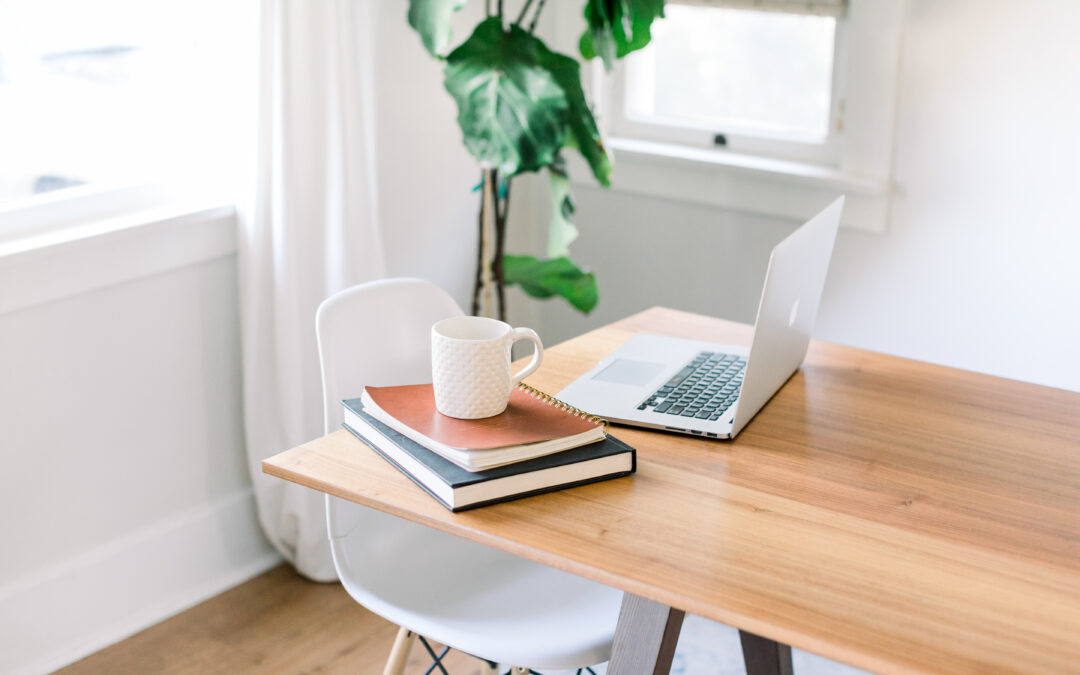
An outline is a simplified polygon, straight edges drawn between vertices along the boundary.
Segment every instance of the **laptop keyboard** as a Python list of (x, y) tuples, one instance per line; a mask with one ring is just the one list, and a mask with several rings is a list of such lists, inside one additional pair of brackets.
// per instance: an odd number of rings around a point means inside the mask
[(740, 391), (746, 364), (745, 358), (736, 355), (703, 351), (645, 401), (638, 406), (638, 410), (646, 410), (676, 416), (717, 421), (737, 399)]

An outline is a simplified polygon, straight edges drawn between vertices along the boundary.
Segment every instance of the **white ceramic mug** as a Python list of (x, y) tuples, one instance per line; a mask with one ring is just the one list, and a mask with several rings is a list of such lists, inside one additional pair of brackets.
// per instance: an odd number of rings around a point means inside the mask
[[(432, 373), (436, 406), (440, 413), (452, 417), (464, 419), (477, 419), (497, 415), (505, 410), (511, 393), (523, 378), (534, 372), (542, 362), (543, 346), (536, 332), (528, 328), (514, 328), (502, 321), (481, 317), (463, 316), (442, 320), (432, 326)], [(511, 374), (510, 368), (512, 343), (527, 338), (536, 346), (531, 362), (517, 374)]]

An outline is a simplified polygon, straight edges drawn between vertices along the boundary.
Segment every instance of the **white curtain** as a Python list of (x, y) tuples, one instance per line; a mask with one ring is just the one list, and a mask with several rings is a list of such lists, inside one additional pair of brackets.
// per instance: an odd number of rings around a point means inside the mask
[(384, 276), (384, 263), (376, 216), (374, 180), (373, 85), (376, 3), (365, 0), (261, 0), (260, 86), (254, 193), (242, 217), (240, 255), (244, 409), (247, 450), (261, 524), (270, 541), (303, 574), (318, 581), (336, 579), (329, 553), (322, 494), (261, 473), (261, 460), (319, 436), (323, 431), (321, 384), (314, 330), (315, 311), (324, 298), (343, 287)]

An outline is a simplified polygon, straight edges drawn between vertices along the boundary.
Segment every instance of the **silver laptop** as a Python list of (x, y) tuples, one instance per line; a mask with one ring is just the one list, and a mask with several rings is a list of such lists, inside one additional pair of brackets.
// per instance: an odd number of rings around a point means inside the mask
[(770, 257), (750, 348), (664, 336), (640, 335), (634, 337), (557, 395), (571, 405), (615, 422), (715, 438), (734, 438), (797, 369), (804, 359), (819, 305), (844, 202), (842, 196), (774, 247)]

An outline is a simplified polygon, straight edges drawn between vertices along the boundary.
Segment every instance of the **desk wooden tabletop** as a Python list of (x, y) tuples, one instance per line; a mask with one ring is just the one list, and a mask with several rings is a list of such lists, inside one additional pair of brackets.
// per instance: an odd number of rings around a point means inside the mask
[[(814, 341), (803, 367), (734, 441), (717, 441), (618, 426), (612, 432), (638, 449), (638, 473), (634, 476), (452, 515), (347, 432), (340, 431), (264, 461), (265, 472), (532, 559), (710, 619), (875, 672), (1032, 673), (1080, 672), (1080, 394), (1072, 393)], [(557, 392), (638, 331), (748, 345), (752, 327), (656, 307), (546, 350), (544, 364), (529, 382), (546, 391)]]

